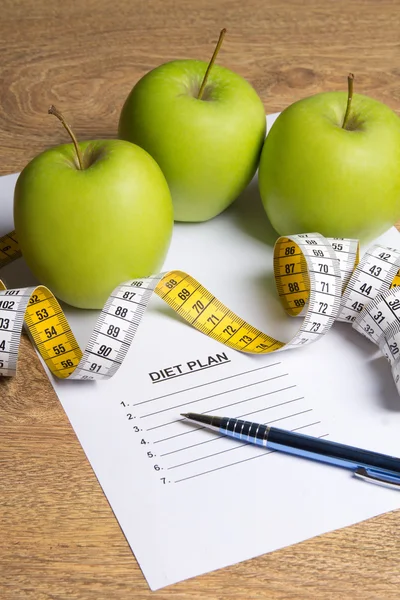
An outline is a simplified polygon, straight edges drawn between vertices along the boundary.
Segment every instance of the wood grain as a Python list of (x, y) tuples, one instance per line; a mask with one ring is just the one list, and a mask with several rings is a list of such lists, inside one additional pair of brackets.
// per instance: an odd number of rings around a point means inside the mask
[[(80, 139), (115, 137), (119, 111), (130, 88), (146, 71), (169, 59), (189, 57), (207, 59), (223, 25), (229, 29), (218, 61), (248, 78), (260, 94), (267, 112), (279, 111), (295, 100), (320, 91), (345, 88), (347, 71), (356, 73), (356, 90), (384, 101), (396, 111), (400, 111), (400, 14), (398, 0), (309, 1), (249, 0), (147, 0), (88, 0), (76, 2), (34, 0), (4, 0), (0, 1), (0, 174), (18, 171), (38, 152), (68, 139), (56, 121), (45, 113), (52, 102), (64, 111)], [(382, 600), (399, 598), (400, 564), (399, 511), (151, 594), (77, 439), (28, 341), (24, 339), (18, 376), (12, 380), (0, 379), (0, 598), (7, 600), (90, 600), (168, 598), (179, 600), (322, 599)]]

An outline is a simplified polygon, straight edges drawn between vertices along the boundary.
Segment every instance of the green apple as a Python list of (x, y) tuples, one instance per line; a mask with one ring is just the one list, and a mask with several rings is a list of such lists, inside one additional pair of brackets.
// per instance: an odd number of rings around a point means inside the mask
[[(130, 279), (143, 277), (159, 271), (169, 247), (173, 224), (173, 209), (169, 189), (164, 176), (153, 158), (141, 148), (121, 140), (102, 140), (79, 143), (75, 142), (47, 150), (36, 157), (21, 172), (16, 184), (14, 200), (14, 220), (19, 243), (26, 262), (38, 280), (49, 288), (58, 298), (75, 307), (90, 309), (102, 308), (108, 296), (117, 285)], [(53, 106), (50, 111), (62, 118)]]
[(358, 238), (364, 240), (370, 240), (387, 230), (400, 216), (400, 118), (384, 104), (363, 95), (352, 94), (353, 76), (349, 76), (349, 91), (347, 97), (344, 92), (321, 93), (294, 103), (283, 111), (274, 124), (265, 141), (259, 167), (259, 188), (264, 207), (273, 227), (282, 235), (312, 231), (316, 231), (326, 236)]
[(218, 45), (209, 65), (203, 61), (191, 60), (178, 60), (164, 64), (147, 73), (134, 87), (124, 104), (119, 121), (119, 137), (139, 145), (152, 155), (163, 171), (171, 191), (176, 221), (205, 221), (219, 214), (235, 200), (253, 177), (258, 165), (260, 153), (265, 136), (266, 119), (263, 104), (253, 87), (239, 75), (225, 68), (212, 65), (224, 34), (223, 29)]

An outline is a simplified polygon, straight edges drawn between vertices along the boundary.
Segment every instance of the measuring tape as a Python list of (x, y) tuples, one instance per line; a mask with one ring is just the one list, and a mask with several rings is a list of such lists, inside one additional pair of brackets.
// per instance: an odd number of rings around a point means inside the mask
[[(284, 343), (253, 327), (230, 310), (189, 274), (176, 270), (126, 282), (114, 289), (100, 313), (94, 330), (83, 353), (79, 347), (60, 305), (49, 289), (44, 286), (8, 289), (0, 279), (0, 376), (13, 376), (16, 371), (19, 345), (24, 321), (37, 349), (53, 375), (63, 379), (97, 380), (112, 377), (120, 367), (132, 343), (151, 296), (155, 293), (186, 321), (204, 334), (238, 351), (255, 354), (262, 354), (294, 348), (315, 342), (328, 332), (335, 320), (347, 322), (377, 345), (389, 361), (400, 394), (400, 292), (396, 289), (400, 284), (400, 252), (394, 249), (374, 246), (366, 252), (359, 264), (359, 241), (339, 238), (325, 238), (317, 233), (279, 237), (274, 248), (274, 272), (278, 293), (284, 309), (289, 315), (304, 317), (300, 328), (290, 342)], [(16, 231), (0, 238), (0, 268), (21, 256)]]

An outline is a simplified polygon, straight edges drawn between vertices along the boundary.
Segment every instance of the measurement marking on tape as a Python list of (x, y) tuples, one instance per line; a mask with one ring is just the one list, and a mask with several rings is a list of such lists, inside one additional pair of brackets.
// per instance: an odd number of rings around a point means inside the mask
[[(0, 280), (0, 375), (9, 376), (15, 374), (18, 350), (24, 319), (33, 340), (53, 374), (61, 378), (84, 379), (103, 379), (114, 375), (126, 356), (153, 293), (165, 301), (177, 314), (202, 333), (236, 350), (248, 353), (262, 354), (299, 347), (316, 341), (329, 330), (336, 319), (350, 323), (354, 328), (379, 346), (391, 362), (394, 378), (400, 381), (400, 321), (393, 302), (400, 307), (400, 251), (375, 246), (369, 249), (358, 265), (359, 248), (356, 240), (326, 239), (316, 233), (280, 237), (275, 244), (273, 263), (278, 295), (288, 315), (304, 317), (303, 323), (291, 341), (284, 343), (250, 325), (231, 311), (189, 274), (176, 270), (122, 283), (112, 292), (99, 315), (85, 352), (81, 351), (59, 304), (50, 291), (45, 286), (7, 290)], [(0, 239), (0, 268), (21, 255), (15, 231)], [(387, 335), (395, 336), (392, 346), (381, 339)], [(379, 310), (381, 300), (387, 306), (384, 317)], [(127, 323), (124, 327), (117, 325), (118, 320)]]

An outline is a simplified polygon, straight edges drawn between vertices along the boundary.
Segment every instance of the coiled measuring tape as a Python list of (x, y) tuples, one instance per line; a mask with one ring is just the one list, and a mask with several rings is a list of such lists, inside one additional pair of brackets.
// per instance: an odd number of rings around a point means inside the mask
[[(114, 289), (100, 313), (94, 330), (83, 353), (80, 348), (58, 302), (49, 289), (43, 286), (8, 289), (0, 279), (0, 376), (13, 376), (16, 371), (19, 344), (24, 322), (40, 354), (54, 376), (65, 379), (97, 380), (112, 377), (121, 365), (134, 338), (152, 294), (155, 293), (186, 321), (204, 334), (238, 351), (256, 354), (262, 354), (294, 348), (315, 342), (328, 332), (335, 320), (347, 322), (377, 345), (390, 363), (396, 384), (400, 394), (400, 294), (396, 287), (400, 285), (400, 252), (394, 249), (374, 246), (367, 251), (359, 264), (359, 245), (357, 240), (325, 238), (317, 233), (279, 237), (274, 248), (274, 272), (278, 293), (283, 306), (289, 315), (304, 317), (297, 334), (287, 343), (278, 340), (252, 326), (231, 311), (190, 275), (178, 270), (125, 282)], [(16, 232), (0, 238), (0, 268), (21, 256)]]

